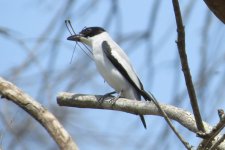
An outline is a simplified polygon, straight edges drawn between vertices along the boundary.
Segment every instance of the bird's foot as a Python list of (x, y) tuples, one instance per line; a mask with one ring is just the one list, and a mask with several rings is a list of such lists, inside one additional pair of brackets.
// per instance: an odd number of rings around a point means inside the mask
[(109, 100), (109, 101), (111, 104), (115, 104), (115, 102), (120, 98), (118, 97), (114, 97)]
[(110, 98), (110, 103), (115, 104), (115, 103), (121, 96), (121, 92), (119, 92), (117, 96), (112, 98), (111, 100)]
[(101, 97), (98, 99), (98, 103), (99, 101), (101, 103), (109, 97), (110, 97), (110, 102), (112, 98), (113, 100), (114, 98), (115, 97), (111, 98), (113, 93), (114, 94), (117, 92), (115, 91), (111, 92), (105, 94)]

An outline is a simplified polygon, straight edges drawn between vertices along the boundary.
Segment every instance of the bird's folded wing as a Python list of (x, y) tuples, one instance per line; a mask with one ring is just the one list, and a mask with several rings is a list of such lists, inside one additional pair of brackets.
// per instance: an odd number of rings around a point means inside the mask
[(131, 65), (127, 56), (119, 46), (117, 47), (110, 47), (110, 46), (107, 41), (103, 41), (102, 46), (103, 51), (107, 57), (110, 61), (118, 70), (130, 84), (138, 91), (142, 90), (143, 88), (142, 84), (136, 74), (132, 66)]

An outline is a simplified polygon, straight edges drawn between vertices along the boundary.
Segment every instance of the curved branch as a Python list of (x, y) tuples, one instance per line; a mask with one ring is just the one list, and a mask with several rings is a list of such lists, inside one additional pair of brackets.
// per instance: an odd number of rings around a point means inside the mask
[(22, 91), (17, 87), (16, 86), (0, 77), (0, 94), (2, 98), (5, 98), (11, 101), (20, 107), (28, 113), (42, 125), (48, 132), (62, 150), (76, 150), (78, 149), (76, 145), (69, 134), (68, 133), (59, 122), (55, 116), (40, 104), (28, 95)]

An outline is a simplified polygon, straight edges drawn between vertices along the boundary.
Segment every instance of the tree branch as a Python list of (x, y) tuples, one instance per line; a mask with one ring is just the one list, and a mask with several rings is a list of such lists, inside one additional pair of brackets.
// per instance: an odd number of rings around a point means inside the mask
[(182, 67), (182, 71), (183, 71), (187, 88), (191, 104), (196, 122), (197, 127), (199, 131), (205, 132), (204, 126), (202, 120), (198, 105), (197, 99), (191, 75), (188, 63), (188, 61), (185, 48), (185, 33), (181, 15), (180, 9), (179, 5), (178, 0), (172, 0), (173, 4), (176, 21), (177, 27), (178, 36), (177, 43), (178, 49)]
[(68, 133), (59, 122), (55, 116), (40, 104), (28, 95), (22, 91), (17, 87), (16, 86), (0, 77), (0, 94), (2, 98), (5, 98), (11, 101), (20, 107), (28, 113), (42, 125), (48, 132), (62, 150), (78, 150), (77, 146), (74, 142), (71, 137)]
[[(99, 103), (98, 99), (103, 96), (101, 95), (93, 95), (77, 94), (64, 92), (60, 92), (57, 97), (57, 101), (58, 105), (63, 106), (82, 108), (104, 109), (111, 110), (115, 110), (129, 113), (137, 115), (141, 114), (144, 115), (154, 115), (164, 117), (161, 113), (153, 103), (148, 101), (139, 101), (120, 98), (113, 104), (109, 101), (106, 100), (101, 103)], [(187, 129), (197, 134), (198, 132), (194, 116), (189, 112), (177, 107), (170, 105), (164, 104), (160, 104), (161, 108), (162, 108), (169, 118), (175, 120)], [(206, 131), (208, 132), (212, 130), (211, 126), (205, 122), (203, 122)], [(225, 149), (225, 142), (223, 142), (218, 146), (218, 150), (222, 150)], [(213, 142), (214, 144), (220, 137), (221, 139), (221, 135), (218, 135)]]
[[(57, 101), (58, 105), (63, 106), (73, 107), (84, 108), (105, 109), (110, 110), (115, 110), (129, 113), (137, 115), (137, 114), (144, 115), (154, 115), (161, 116), (163, 117), (161, 113), (157, 108), (152, 102), (144, 101), (140, 101), (132, 100), (121, 98), (118, 99), (115, 104), (113, 104), (109, 101), (105, 100), (103, 103), (99, 103), (98, 100), (103, 95), (93, 95), (77, 94), (64, 92), (60, 92), (57, 97)], [(170, 105), (164, 104), (160, 104), (161, 107), (170, 119), (172, 119), (178, 122), (183, 126), (193, 132), (196, 133), (198, 132), (195, 121), (194, 116), (189, 112), (177, 107)], [(213, 128), (211, 126), (204, 122), (207, 131), (209, 131)]]

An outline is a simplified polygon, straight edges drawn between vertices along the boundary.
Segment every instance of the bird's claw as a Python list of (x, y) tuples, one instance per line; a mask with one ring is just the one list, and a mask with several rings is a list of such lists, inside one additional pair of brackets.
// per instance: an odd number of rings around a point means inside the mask
[[(116, 92), (117, 91), (112, 91), (114, 92), (107, 93), (98, 99), (98, 103), (99, 101), (101, 103), (109, 97), (110, 97), (110, 101), (115, 98), (111, 96), (113, 95), (111, 94), (115, 94)], [(111, 99), (111, 97), (112, 97), (112, 98)]]
[(110, 98), (110, 103), (113, 104), (115, 104), (117, 100), (121, 97), (121, 92), (119, 92), (119, 93), (115, 98), (114, 96), (111, 100)]
[(119, 98), (120, 97), (114, 97), (109, 100), (109, 101), (111, 104), (115, 104), (116, 102)]

